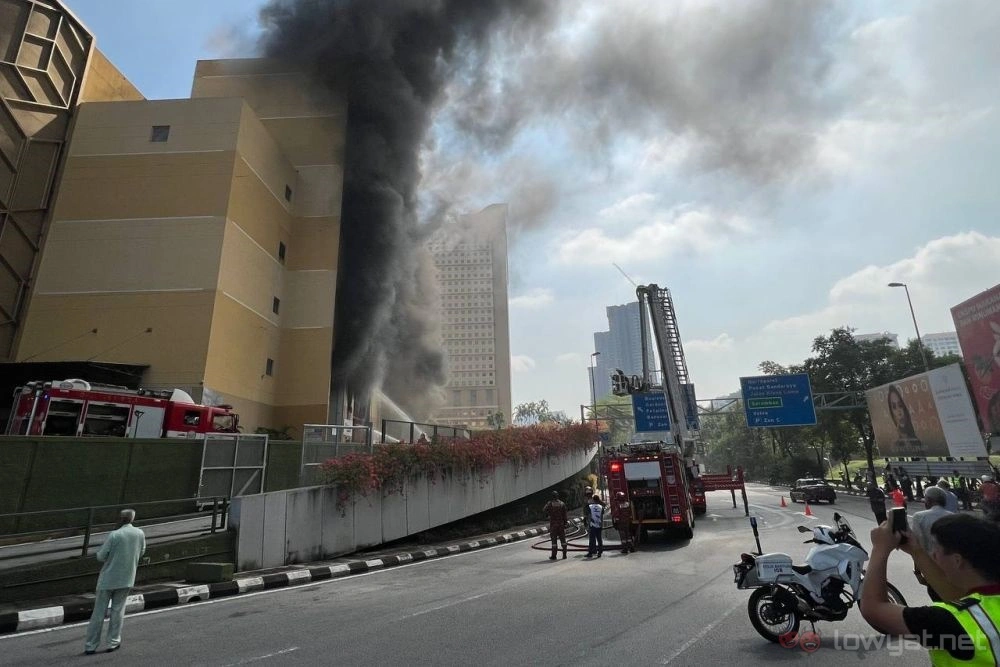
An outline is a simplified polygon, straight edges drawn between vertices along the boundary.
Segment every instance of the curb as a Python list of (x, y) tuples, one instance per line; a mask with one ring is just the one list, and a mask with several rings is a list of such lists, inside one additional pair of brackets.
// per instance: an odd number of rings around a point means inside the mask
[[(513, 542), (548, 533), (548, 526), (543, 526), (452, 545), (337, 564), (298, 568), (282, 572), (238, 578), (226, 582), (165, 588), (131, 595), (126, 599), (125, 615), (141, 611), (195, 603), (257, 591), (300, 585), (312, 582), (349, 576), (396, 566)], [(0, 613), (0, 635), (59, 626), (64, 624), (90, 620), (94, 606), (93, 601), (54, 606), (4, 613)], [(579, 518), (570, 520), (573, 524), (581, 522)]]

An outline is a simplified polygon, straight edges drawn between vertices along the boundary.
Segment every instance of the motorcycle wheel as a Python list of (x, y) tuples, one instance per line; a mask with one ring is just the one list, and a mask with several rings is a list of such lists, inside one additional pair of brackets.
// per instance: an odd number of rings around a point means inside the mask
[(779, 643), (781, 637), (790, 633), (797, 633), (800, 625), (801, 620), (797, 610), (778, 612), (775, 609), (776, 604), (770, 588), (757, 588), (751, 596), (748, 602), (748, 614), (754, 628), (762, 637), (774, 643)]
[[(887, 582), (887, 596), (890, 602), (902, 606), (907, 606), (905, 599), (901, 592), (891, 583)], [(859, 597), (857, 601), (857, 606), (860, 612), (861, 606), (861, 601)]]

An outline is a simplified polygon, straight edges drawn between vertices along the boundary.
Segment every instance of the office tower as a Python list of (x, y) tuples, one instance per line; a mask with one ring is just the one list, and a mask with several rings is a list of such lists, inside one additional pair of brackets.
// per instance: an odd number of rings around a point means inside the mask
[(490, 428), (488, 418), (499, 411), (507, 425), (512, 421), (506, 230), (507, 208), (506, 204), (494, 204), (477, 213), (464, 216), (454, 223), (443, 225), (427, 243), (434, 260), (440, 296), (442, 347), (445, 353), (447, 368), (446, 404), (432, 415), (431, 421), (441, 424), (464, 425), (474, 429)]

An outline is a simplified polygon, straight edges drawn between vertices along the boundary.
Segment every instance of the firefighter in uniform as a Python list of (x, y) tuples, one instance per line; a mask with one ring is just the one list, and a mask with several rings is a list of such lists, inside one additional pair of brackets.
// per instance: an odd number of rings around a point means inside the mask
[[(955, 514), (939, 518), (930, 528), (937, 547), (929, 556), (917, 540), (909, 539), (901, 545), (901, 536), (893, 531), (888, 520), (870, 532), (873, 546), (860, 605), (862, 615), (874, 628), (888, 635), (914, 637), (928, 650), (932, 666), (975, 666), (1000, 664), (1000, 561), (1000, 525), (968, 514)], [(911, 607), (897, 605), (887, 600), (886, 573), (888, 557), (896, 547), (912, 555), (914, 567), (919, 570), (943, 600), (929, 606)]]
[(553, 491), (551, 500), (547, 502), (542, 511), (549, 517), (549, 530), (551, 541), (551, 553), (550, 560), (557, 560), (557, 540), (561, 541), (562, 553), (562, 558), (567, 559), (567, 550), (566, 527), (568, 520), (568, 514), (566, 505), (561, 500), (558, 491)]
[(621, 552), (624, 554), (631, 552), (635, 552), (635, 542), (632, 533), (632, 528), (631, 524), (632, 520), (631, 505), (626, 494), (620, 491), (616, 493), (615, 510), (612, 517), (613, 525), (618, 531), (622, 548)]

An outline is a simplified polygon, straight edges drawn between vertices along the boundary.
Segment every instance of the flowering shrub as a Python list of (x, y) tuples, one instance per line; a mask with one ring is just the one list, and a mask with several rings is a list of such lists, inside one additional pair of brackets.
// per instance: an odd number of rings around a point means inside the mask
[(354, 497), (376, 491), (401, 494), (407, 478), (426, 475), (433, 484), (438, 475), (442, 476), (450, 472), (475, 475), (482, 484), (489, 479), (498, 464), (512, 463), (516, 472), (549, 456), (557, 457), (576, 451), (585, 451), (593, 445), (595, 434), (591, 425), (572, 424), (555, 429), (534, 427), (477, 432), (470, 440), (440, 438), (431, 443), (407, 443), (376, 445), (373, 454), (353, 453), (327, 460), (320, 467), (324, 483), (338, 486), (338, 504), (341, 508)]

